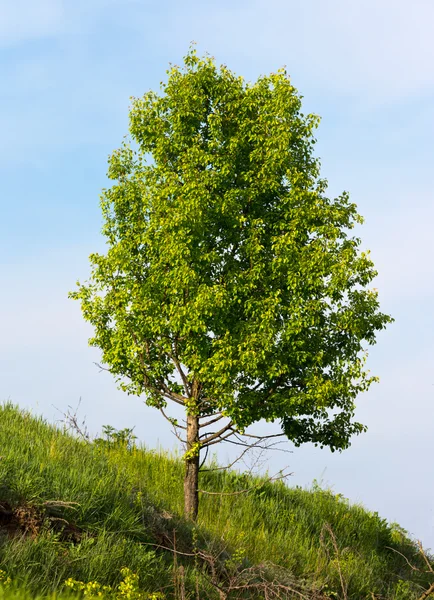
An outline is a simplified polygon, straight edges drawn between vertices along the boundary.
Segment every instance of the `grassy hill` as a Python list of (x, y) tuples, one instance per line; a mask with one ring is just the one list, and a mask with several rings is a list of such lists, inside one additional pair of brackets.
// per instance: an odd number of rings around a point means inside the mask
[[(182, 519), (182, 462), (172, 457), (142, 448), (129, 449), (122, 445), (86, 443), (9, 404), (4, 404), (0, 410), (0, 599), (65, 598), (96, 595), (118, 598), (219, 600), (237, 598), (259, 598), (417, 600), (434, 580), (434, 575), (426, 573), (433, 558), (424, 559), (417, 547), (399, 527), (329, 491), (316, 488), (310, 491), (288, 487), (282, 482), (264, 483), (233, 472), (211, 472), (202, 474), (201, 487), (228, 495), (202, 495), (199, 519), (195, 527)], [(257, 486), (247, 494), (230, 495), (249, 486)]]

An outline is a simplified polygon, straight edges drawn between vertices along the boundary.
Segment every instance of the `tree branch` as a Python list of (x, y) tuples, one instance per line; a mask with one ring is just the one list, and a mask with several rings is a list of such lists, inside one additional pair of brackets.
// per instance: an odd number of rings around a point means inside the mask
[(434, 583), (432, 583), (429, 588), (425, 591), (423, 593), (420, 597), (419, 600), (424, 600), (434, 592)]
[(252, 446), (245, 448), (239, 456), (232, 462), (230, 464), (223, 467), (218, 467), (212, 468), (202, 469), (202, 472), (207, 472), (223, 470), (227, 470), (234, 466), (238, 461), (242, 459), (242, 458), (248, 451), (252, 449)]
[(174, 427), (185, 430), (188, 428), (186, 427), (177, 423), (175, 424), (173, 419), (167, 415), (166, 414), (161, 406), (160, 405), (159, 409), (162, 414), (167, 421)]
[(282, 433), (278, 434), (274, 434), (263, 436), (259, 436), (251, 434), (244, 433), (239, 435), (243, 435), (244, 437), (248, 437), (256, 439), (261, 439), (261, 440), (274, 438), (279, 437), (286, 437), (286, 434)]
[[(206, 423), (203, 423), (199, 426), (202, 428), (208, 427), (208, 426), (217, 422), (223, 418), (224, 418), (224, 414), (223, 416), (220, 412), (219, 414), (220, 415)], [(205, 418), (205, 414), (203, 417), (198, 417), (201, 418)]]
[[(245, 447), (243, 451), (229, 464), (223, 467), (217, 467), (202, 469), (202, 472), (211, 471), (215, 471), (226, 470), (231, 468), (245, 456), (249, 451), (257, 449), (266, 451), (271, 450), (278, 450), (290, 453), (292, 452), (286, 449), (276, 448), (276, 446), (284, 442), (275, 442), (271, 444), (264, 446), (258, 445), (261, 439), (257, 441), (250, 444), (243, 444)], [(222, 441), (227, 441), (230, 443), (236, 443), (228, 439)]]
[(185, 406), (186, 400), (186, 398), (181, 395), (174, 392), (169, 389), (167, 385), (163, 382), (161, 382), (161, 386), (165, 396), (169, 398), (169, 399), (182, 406)]
[(174, 355), (171, 354), (170, 357), (174, 363), (177, 370), (182, 380), (186, 394), (191, 396), (192, 392), (192, 388), (183, 370), (179, 361), (178, 356), (177, 338), (175, 338), (174, 343)]
[[(227, 439), (223, 440), (232, 444), (242, 446), (247, 448), (251, 448), (253, 447), (264, 450), (267, 450), (271, 448), (279, 451), (288, 453), (292, 453), (292, 451), (287, 449), (278, 448), (272, 447), (285, 442), (277, 442), (271, 446), (260, 446), (259, 443), (254, 443), (250, 444), (243, 442), (241, 438), (239, 433), (234, 431), (234, 435), (235, 435), (238, 441), (231, 440)], [(275, 437), (273, 436), (263, 436), (265, 437), (257, 436), (253, 436), (258, 439), (258, 442)]]
[(173, 428), (172, 432), (177, 438), (181, 443), (185, 445), (187, 442), (186, 440), (182, 438), (178, 432), (177, 432), (175, 428)]
[[(142, 368), (144, 377), (144, 383), (145, 387), (157, 394), (161, 395), (165, 395), (175, 402), (181, 405), (184, 405), (184, 400), (182, 397), (171, 392), (171, 390), (167, 387), (163, 381), (159, 381), (160, 389), (151, 384), (151, 379), (147, 372), (147, 368), (145, 363), (143, 354), (138, 343), (137, 337), (132, 329), (128, 326), (131, 335), (137, 350)], [(147, 343), (147, 352), (149, 356), (149, 346)], [(179, 398), (175, 397), (179, 396)]]
[[(212, 441), (222, 437), (225, 432), (231, 429), (232, 429), (233, 423), (231, 420), (230, 422), (217, 432), (210, 434), (209, 437), (205, 438), (205, 440), (201, 441), (201, 446), (211, 445)], [(203, 434), (206, 435), (208, 434)]]
[(205, 447), (219, 443), (223, 441), (231, 441), (227, 439), (235, 434), (235, 432), (234, 431), (230, 431), (226, 436), (223, 436), (212, 441), (208, 443), (203, 445)]

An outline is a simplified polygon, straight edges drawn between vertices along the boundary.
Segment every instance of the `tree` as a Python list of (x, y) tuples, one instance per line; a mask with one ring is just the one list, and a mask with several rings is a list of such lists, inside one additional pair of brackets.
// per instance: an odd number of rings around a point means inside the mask
[[(201, 452), (220, 441), (241, 440), (246, 428), (259, 420), (280, 421), (283, 434), (296, 445), (309, 442), (340, 450), (348, 447), (350, 437), (363, 431), (365, 426), (353, 421), (356, 396), (375, 380), (365, 369), (366, 345), (375, 343), (375, 334), (393, 320), (380, 312), (377, 291), (368, 287), (376, 273), (368, 253), (359, 251), (360, 240), (348, 232), (362, 220), (346, 192), (333, 200), (326, 197), (327, 182), (319, 176), (319, 162), (313, 153), (318, 117), (301, 113), (301, 99), (283, 69), (248, 84), (208, 56), (200, 58), (192, 48), (184, 59), (184, 67), (171, 66), (160, 96), (152, 91), (131, 102), (129, 140), (110, 156), (108, 175), (114, 184), (102, 193), (103, 233), (109, 246), (106, 255), (91, 254), (92, 278), (69, 296), (80, 301), (84, 317), (93, 325), (95, 334), (88, 343), (102, 350), (102, 361), (126, 393), (145, 396), (147, 404), (158, 408), (185, 438), (185, 514), (194, 520), (198, 510), (198, 480)], [(187, 414), (183, 425), (166, 413), (169, 401), (182, 406)]]

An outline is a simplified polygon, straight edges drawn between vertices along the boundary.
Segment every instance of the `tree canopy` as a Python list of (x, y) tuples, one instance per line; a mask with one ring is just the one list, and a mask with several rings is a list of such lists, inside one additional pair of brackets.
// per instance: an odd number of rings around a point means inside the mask
[[(301, 113), (301, 98), (283, 68), (250, 84), (208, 56), (199, 57), (192, 48), (185, 58), (183, 67), (171, 66), (160, 95), (152, 91), (132, 100), (130, 112), (130, 139), (110, 156), (108, 176), (114, 184), (101, 195), (107, 254), (91, 254), (92, 277), (70, 296), (80, 301), (84, 317), (93, 325), (95, 333), (90, 343), (102, 350), (102, 361), (127, 393), (145, 397), (148, 404), (165, 412), (169, 400), (184, 406), (187, 416), (184, 426), (167, 417), (185, 432), (187, 475), (193, 463), (195, 473), (187, 486), (196, 491), (200, 449), (244, 432), (247, 427), (261, 419), (280, 422), (284, 434), (297, 445), (308, 441), (335, 449), (347, 448), (351, 436), (365, 429), (354, 420), (355, 398), (375, 380), (365, 368), (366, 348), (392, 319), (380, 311), (377, 291), (369, 286), (376, 274), (368, 252), (360, 251), (360, 239), (350, 235), (351, 229), (362, 220), (346, 192), (336, 198), (327, 198), (327, 181), (320, 177), (320, 163), (313, 153), (318, 116)], [(198, 503), (185, 510), (194, 517)]]

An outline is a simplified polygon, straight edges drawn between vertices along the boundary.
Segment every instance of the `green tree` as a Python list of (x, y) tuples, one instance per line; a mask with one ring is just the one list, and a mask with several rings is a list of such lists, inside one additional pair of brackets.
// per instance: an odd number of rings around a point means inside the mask
[[(88, 343), (102, 350), (102, 361), (128, 394), (145, 395), (147, 404), (159, 408), (185, 439), (185, 513), (194, 520), (198, 510), (198, 480), (201, 450), (244, 433), (246, 427), (261, 419), (280, 422), (283, 434), (297, 445), (309, 441), (335, 450), (347, 448), (351, 435), (363, 432), (365, 426), (353, 421), (356, 396), (375, 380), (364, 368), (367, 344), (374, 344), (376, 332), (393, 319), (380, 312), (376, 289), (367, 288), (376, 273), (368, 254), (359, 250), (360, 240), (348, 232), (362, 220), (346, 192), (333, 200), (326, 197), (327, 182), (319, 176), (319, 162), (313, 153), (318, 116), (302, 114), (300, 97), (283, 69), (248, 84), (208, 56), (200, 58), (192, 48), (184, 59), (184, 67), (172, 66), (160, 96), (152, 91), (131, 102), (130, 127), (132, 142), (126, 142), (110, 156), (108, 176), (115, 183), (103, 192), (101, 202), (108, 253), (91, 255), (92, 277), (69, 296), (80, 301), (84, 318), (93, 325), (95, 334)], [(183, 426), (166, 413), (169, 401), (182, 406), (187, 414)]]

